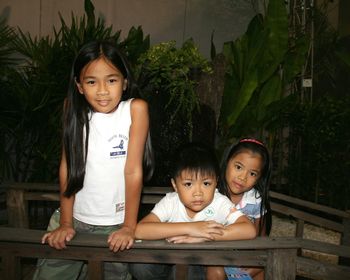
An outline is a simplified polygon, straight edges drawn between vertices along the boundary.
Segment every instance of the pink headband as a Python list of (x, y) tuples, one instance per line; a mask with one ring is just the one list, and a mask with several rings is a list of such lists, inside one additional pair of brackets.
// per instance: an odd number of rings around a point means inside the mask
[(245, 139), (241, 139), (239, 142), (239, 143), (246, 142), (254, 143), (258, 144), (262, 146), (263, 146), (265, 145), (261, 142), (255, 139), (249, 138), (243, 138)]

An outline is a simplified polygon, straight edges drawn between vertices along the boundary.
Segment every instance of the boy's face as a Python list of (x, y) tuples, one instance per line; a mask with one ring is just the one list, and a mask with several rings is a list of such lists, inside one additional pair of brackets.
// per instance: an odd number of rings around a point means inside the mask
[(209, 205), (212, 202), (217, 184), (217, 179), (215, 175), (201, 174), (197, 172), (193, 172), (188, 170), (183, 170), (179, 176), (171, 180), (173, 186), (175, 190), (178, 194), (181, 201), (184, 205), (187, 213), (189, 217), (193, 218), (195, 214), (199, 212)]

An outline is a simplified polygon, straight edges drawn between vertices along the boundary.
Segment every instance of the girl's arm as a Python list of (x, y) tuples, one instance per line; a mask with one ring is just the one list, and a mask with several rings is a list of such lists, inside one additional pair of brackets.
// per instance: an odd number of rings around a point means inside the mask
[(63, 149), (59, 170), (60, 192), (60, 226), (56, 229), (51, 232), (45, 234), (42, 239), (42, 243), (48, 242), (49, 245), (57, 249), (61, 249), (66, 248), (66, 242), (71, 240), (75, 236), (75, 231), (73, 228), (73, 213), (74, 195), (68, 198), (63, 195), (66, 189), (67, 183), (67, 166), (65, 153)]
[(213, 235), (221, 235), (224, 228), (222, 224), (217, 223), (213, 221), (191, 222), (181, 222), (175, 223), (161, 222), (156, 214), (150, 213), (139, 222), (136, 228), (135, 235), (137, 239), (154, 240), (164, 239), (169, 238), (176, 236), (193, 236), (201, 239), (201, 241), (205, 241), (202, 239), (213, 240)]
[(146, 102), (140, 99), (134, 99), (131, 103), (131, 122), (129, 140), (127, 158), (124, 172), (125, 178), (125, 216), (124, 223), (121, 229), (111, 234), (108, 239), (109, 248), (115, 252), (120, 250), (129, 249), (133, 244), (135, 236), (134, 235), (136, 226), (143, 180), (143, 172), (142, 168), (144, 149), (149, 127), (149, 122), (148, 107)]
[(238, 218), (233, 224), (226, 226), (224, 230), (222, 235), (219, 235), (215, 236), (215, 240), (222, 240), (220, 241), (227, 240), (239, 240), (254, 239), (257, 235), (256, 229), (254, 224), (244, 215)]

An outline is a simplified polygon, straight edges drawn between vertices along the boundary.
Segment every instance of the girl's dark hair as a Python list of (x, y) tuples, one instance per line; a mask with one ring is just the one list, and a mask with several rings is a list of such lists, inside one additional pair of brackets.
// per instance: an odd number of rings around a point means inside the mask
[(204, 144), (196, 142), (192, 142), (181, 145), (174, 153), (172, 163), (172, 170), (171, 177), (174, 178), (180, 176), (182, 171), (187, 170), (194, 172), (198, 174), (204, 174), (213, 175), (218, 178), (220, 174), (220, 169), (218, 161), (214, 151), (211, 147), (207, 146)]
[[(127, 88), (122, 93), (121, 101), (135, 97), (139, 97), (138, 87), (135, 82), (129, 65), (126, 59), (122, 53), (114, 43), (107, 41), (94, 41), (84, 45), (80, 50), (76, 56), (71, 71), (67, 98), (65, 100), (63, 116), (63, 145), (67, 163), (67, 187), (64, 194), (67, 198), (78, 192), (83, 186), (87, 153), (88, 149), (89, 123), (89, 114), (92, 110), (91, 106), (86, 100), (84, 96), (78, 92), (76, 82), (80, 83), (80, 75), (83, 68), (93, 61), (103, 57), (113, 64), (122, 74), (127, 81)], [(145, 146), (144, 163), (144, 167), (146, 171), (146, 177), (151, 177), (153, 170), (153, 155), (150, 140), (150, 135), (148, 135), (147, 142)]]
[(261, 217), (259, 227), (259, 236), (261, 233), (263, 228), (265, 227), (267, 235), (270, 233), (272, 221), (271, 215), (271, 211), (269, 197), (269, 189), (272, 167), (272, 163), (270, 157), (269, 152), (265, 145), (259, 141), (254, 139), (248, 139), (246, 138), (241, 140), (227, 149), (226, 153), (224, 154), (223, 159), (221, 166), (221, 178), (219, 186), (219, 191), (230, 198), (230, 189), (226, 180), (226, 171), (229, 161), (233, 158), (238, 154), (247, 150), (258, 154), (262, 157), (263, 163), (261, 175), (254, 187), (256, 191), (256, 196), (257, 198), (261, 197), (261, 202), (260, 215)]

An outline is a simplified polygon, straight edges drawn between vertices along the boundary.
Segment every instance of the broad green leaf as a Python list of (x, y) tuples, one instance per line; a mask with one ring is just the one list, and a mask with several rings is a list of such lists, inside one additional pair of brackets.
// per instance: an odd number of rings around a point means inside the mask
[(253, 18), (248, 27), (246, 34), (248, 42), (247, 46), (246, 69), (255, 68), (257, 64), (261, 61), (261, 56), (265, 48), (266, 48), (268, 33), (266, 29), (264, 29), (263, 22), (263, 16), (259, 14)]
[(233, 44), (235, 44), (231, 41), (227, 42), (226, 41), (223, 45), (223, 51), (222, 49), (223, 54), (227, 60), (228, 61), (231, 63), (235, 62), (234, 61), (233, 50)]
[(302, 71), (302, 68), (306, 60), (308, 50), (310, 41), (306, 36), (302, 36), (295, 41), (295, 43), (294, 47), (291, 47), (286, 54), (284, 61), (284, 84), (286, 84), (292, 81), (295, 76)]
[(236, 99), (234, 104), (233, 105), (231, 114), (228, 117), (228, 126), (232, 126), (235, 122), (241, 112), (248, 103), (253, 93), (256, 89), (258, 85), (257, 73), (258, 72), (254, 71), (249, 74), (249, 78), (245, 79), (238, 94), (238, 99)]
[(85, 12), (87, 16), (88, 22), (88, 26), (95, 26), (95, 16), (94, 12), (95, 8), (91, 1), (92, 0), (85, 0), (84, 3)]
[(269, 2), (264, 28), (268, 31), (268, 37), (265, 43), (263, 51), (264, 51), (263, 55), (261, 58), (261, 62), (257, 65), (258, 69), (259, 81), (264, 82), (271, 76), (274, 74), (279, 66), (283, 61), (284, 56), (288, 49), (288, 17), (286, 8), (286, 4), (282, 1), (278, 0), (273, 0)]
[(285, 1), (277, 0), (270, 0), (269, 3), (266, 18), (266, 26), (269, 30), (269, 41), (268, 50), (271, 54), (273, 58), (280, 61), (284, 55), (288, 47), (288, 18), (286, 6)]
[(233, 52), (234, 60), (233, 67), (235, 71), (239, 78), (240, 84), (242, 84), (247, 74), (247, 63), (248, 43), (248, 39), (246, 35), (243, 35), (243, 36), (235, 41), (233, 45)]
[(226, 74), (226, 80), (222, 99), (222, 103), (220, 111), (220, 123), (224, 126), (228, 126), (229, 116), (232, 112), (232, 108), (233, 108), (238, 97), (240, 86), (237, 78), (233, 75)]
[(266, 109), (268, 105), (275, 101), (280, 99), (281, 98), (282, 88), (282, 82), (280, 77), (276, 74), (264, 84), (260, 92), (258, 106), (257, 111), (258, 111), (257, 115), (257, 119), (260, 121), (264, 118)]

